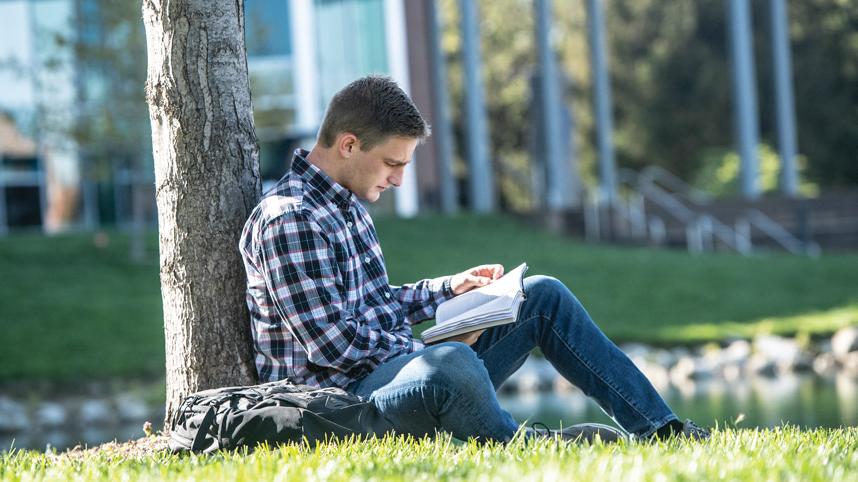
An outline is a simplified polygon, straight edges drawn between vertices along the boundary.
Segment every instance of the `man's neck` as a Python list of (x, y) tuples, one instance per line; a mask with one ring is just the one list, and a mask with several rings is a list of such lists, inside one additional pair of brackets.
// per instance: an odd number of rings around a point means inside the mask
[(306, 158), (308, 162), (314, 165), (339, 184), (342, 185), (336, 163), (337, 159), (333, 159), (331, 151), (316, 144), (310, 151)]

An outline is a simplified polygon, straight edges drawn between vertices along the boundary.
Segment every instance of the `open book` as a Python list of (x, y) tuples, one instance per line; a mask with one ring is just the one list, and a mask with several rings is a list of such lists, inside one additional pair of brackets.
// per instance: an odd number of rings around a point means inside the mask
[(424, 343), (430, 343), (450, 337), (490, 327), (514, 322), (517, 318), (520, 306), (525, 298), (523, 290), (523, 276), (527, 268), (526, 262), (522, 264), (499, 279), (487, 285), (455, 297), (440, 304), (436, 311), (436, 325), (423, 332), (422, 336)]

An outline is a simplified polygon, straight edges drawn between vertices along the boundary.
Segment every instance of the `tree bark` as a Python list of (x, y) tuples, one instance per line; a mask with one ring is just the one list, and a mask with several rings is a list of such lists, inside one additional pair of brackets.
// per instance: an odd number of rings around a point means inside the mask
[(256, 377), (252, 356), (248, 313), (245, 303), (246, 276), (237, 246), (242, 226), (260, 196), (258, 149), (253, 123), (244, 37), (243, 0), (143, 0), (148, 52), (148, 75), (146, 88), (152, 131), (160, 241), (160, 274), (165, 328), (167, 399), (165, 430), (169, 430), (169, 424), (182, 397), (192, 392), (212, 387), (255, 383)]

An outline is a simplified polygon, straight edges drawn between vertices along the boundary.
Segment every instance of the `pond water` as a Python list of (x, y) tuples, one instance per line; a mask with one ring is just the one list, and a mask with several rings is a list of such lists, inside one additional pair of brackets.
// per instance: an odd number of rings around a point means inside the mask
[[(688, 381), (681, 390), (672, 386), (662, 391), (662, 395), (680, 418), (689, 418), (702, 426), (735, 426), (740, 428), (769, 427), (788, 424), (804, 427), (833, 427), (858, 425), (858, 379), (842, 375), (832, 378), (822, 378), (812, 375), (799, 375), (792, 374), (773, 378), (758, 377), (736, 382), (711, 381), (703, 383)], [(584, 422), (612, 423), (596, 404), (579, 392), (565, 394), (547, 393), (501, 396), (500, 403), (520, 422), (541, 422), (553, 428)]]
[[(787, 423), (803, 427), (833, 427), (858, 425), (858, 379), (842, 374), (832, 378), (791, 374), (773, 378), (756, 377), (731, 383), (715, 380), (703, 383), (687, 382), (682, 385), (682, 390), (670, 386), (661, 392), (669, 404), (681, 418), (690, 418), (702, 426), (735, 426), (741, 428), (772, 427)], [(541, 422), (552, 428), (586, 422), (612, 423), (596, 404), (579, 392), (563, 393), (547, 393), (505, 395), (500, 397), (501, 404), (520, 422)], [(61, 450), (80, 444), (91, 446), (114, 440), (127, 440), (143, 436), (141, 421), (118, 426), (64, 429), (55, 429), (45, 432), (32, 431), (15, 434), (0, 434), (0, 452), (11, 448), (44, 450), (48, 446)], [(163, 421), (163, 410), (148, 417), (153, 421)]]

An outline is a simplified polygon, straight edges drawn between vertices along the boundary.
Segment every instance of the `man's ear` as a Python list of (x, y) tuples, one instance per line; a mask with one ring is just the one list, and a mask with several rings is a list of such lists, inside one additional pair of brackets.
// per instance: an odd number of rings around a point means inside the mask
[(347, 159), (350, 158), (353, 152), (360, 148), (360, 142), (354, 134), (348, 132), (344, 132), (338, 136), (337, 145), (340, 156)]

